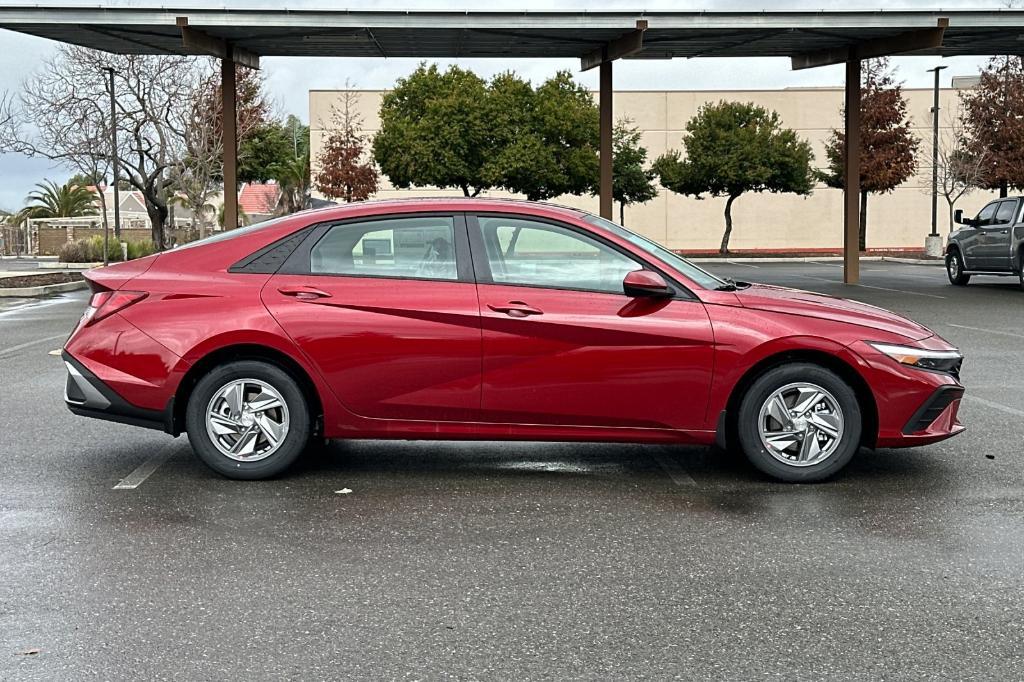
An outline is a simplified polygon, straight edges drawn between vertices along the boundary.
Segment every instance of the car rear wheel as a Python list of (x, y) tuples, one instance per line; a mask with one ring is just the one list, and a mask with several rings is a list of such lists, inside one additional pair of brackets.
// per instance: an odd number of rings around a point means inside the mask
[(791, 363), (771, 369), (754, 381), (741, 401), (737, 422), (740, 446), (749, 461), (761, 471), (779, 480), (790, 482), (811, 482), (823, 480), (835, 474), (847, 464), (859, 448), (862, 428), (861, 412), (854, 390), (833, 372), (820, 366), (806, 363)]
[(193, 449), (201, 460), (212, 469), (230, 478), (252, 480), (271, 477), (287, 469), (303, 451), (311, 436), (311, 421), (305, 396), (296, 381), (285, 371), (274, 365), (257, 361), (240, 361), (225, 364), (215, 368), (199, 381), (190, 397), (186, 412), (186, 429)]
[(962, 256), (958, 249), (951, 249), (947, 255), (945, 260), (947, 276), (951, 284), (959, 286), (963, 286), (968, 284), (970, 280), (970, 275), (965, 274)]

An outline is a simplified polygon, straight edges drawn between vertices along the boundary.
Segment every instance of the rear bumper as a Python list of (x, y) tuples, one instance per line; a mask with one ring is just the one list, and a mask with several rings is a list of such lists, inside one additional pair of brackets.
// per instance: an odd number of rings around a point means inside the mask
[(63, 350), (62, 358), (68, 371), (64, 397), (68, 409), (74, 414), (173, 433), (170, 417), (173, 413), (172, 409), (152, 410), (137, 407), (127, 402), (68, 352)]

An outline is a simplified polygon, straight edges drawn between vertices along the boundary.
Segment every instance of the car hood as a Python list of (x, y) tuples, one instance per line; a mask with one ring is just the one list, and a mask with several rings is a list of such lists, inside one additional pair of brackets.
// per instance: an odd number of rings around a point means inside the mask
[(887, 331), (917, 341), (933, 336), (933, 332), (922, 325), (887, 310), (859, 302), (801, 290), (765, 285), (753, 284), (735, 292), (740, 304), (746, 308), (812, 317)]

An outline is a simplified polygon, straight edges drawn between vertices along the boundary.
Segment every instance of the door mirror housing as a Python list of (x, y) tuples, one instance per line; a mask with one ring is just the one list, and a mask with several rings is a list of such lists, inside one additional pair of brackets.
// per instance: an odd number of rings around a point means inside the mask
[(958, 208), (954, 211), (953, 218), (953, 222), (956, 224), (964, 224), (963, 210)]
[(632, 297), (660, 297), (673, 295), (674, 291), (660, 274), (654, 271), (641, 269), (627, 273), (623, 281), (623, 288), (626, 295)]

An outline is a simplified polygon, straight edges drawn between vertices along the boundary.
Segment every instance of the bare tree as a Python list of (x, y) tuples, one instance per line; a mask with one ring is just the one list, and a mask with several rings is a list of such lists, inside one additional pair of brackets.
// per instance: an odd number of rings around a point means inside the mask
[[(958, 111), (955, 115), (946, 117), (948, 133), (939, 135), (937, 175), (937, 193), (947, 201), (949, 231), (954, 229), (953, 216), (956, 203), (967, 194), (983, 186), (991, 164), (988, 151), (971, 144), (964, 129), (962, 113)], [(931, 165), (931, 145), (927, 145), (928, 149), (927, 166)], [(930, 194), (931, 190), (930, 185), (924, 189)]]
[[(188, 107), (183, 107), (177, 112), (182, 118), (178, 125), (184, 134), (185, 153), (180, 162), (170, 167), (169, 172), (173, 189), (180, 194), (177, 201), (192, 211), (192, 229), (198, 228), (200, 237), (205, 236), (207, 213), (214, 213), (210, 200), (218, 188), (216, 182), (223, 177), (224, 143), (222, 129), (223, 96), (221, 92), (219, 76), (211, 60), (209, 71), (205, 73)], [(258, 127), (265, 124), (271, 107), (264, 93), (264, 78), (261, 72), (239, 68), (236, 133), (239, 142), (243, 141)]]
[(107, 67), (114, 68), (118, 127), (118, 158), (126, 180), (143, 196), (150, 219), (155, 244), (162, 250), (172, 184), (171, 169), (181, 162), (187, 150), (184, 110), (190, 106), (203, 77), (203, 66), (198, 58), (175, 55), (116, 55), (72, 45), (62, 45), (55, 56), (44, 63), (40, 71), (24, 82), (17, 112), (0, 133), (0, 149), (47, 157), (74, 165), (73, 155), (82, 155), (82, 145), (65, 142), (66, 137), (93, 137), (95, 150), (110, 150), (105, 130), (109, 114), (106, 105), (109, 99)]
[[(85, 177), (94, 179), (104, 227), (108, 227), (108, 214), (104, 186), (112, 163), (109, 120), (103, 109), (108, 97), (98, 101), (81, 99), (65, 100), (64, 107), (44, 107), (31, 114), (24, 97), (19, 108), (14, 97), (6, 93), (0, 99), (0, 150), (17, 152), (32, 156), (39, 156), (60, 163)], [(27, 129), (37, 127), (37, 135), (28, 134)], [(114, 225), (115, 234), (119, 236), (120, 226)]]

